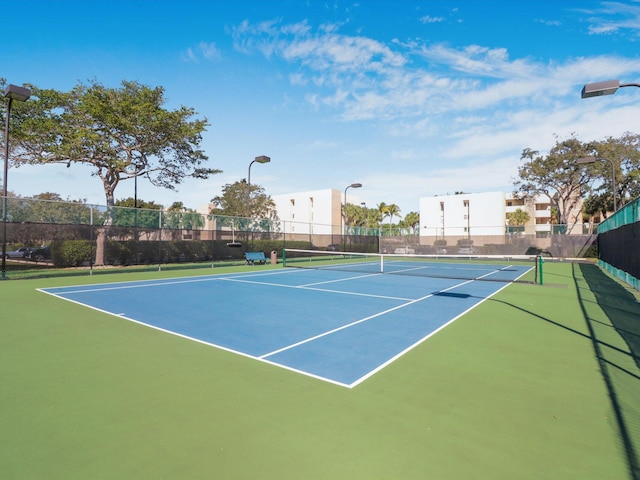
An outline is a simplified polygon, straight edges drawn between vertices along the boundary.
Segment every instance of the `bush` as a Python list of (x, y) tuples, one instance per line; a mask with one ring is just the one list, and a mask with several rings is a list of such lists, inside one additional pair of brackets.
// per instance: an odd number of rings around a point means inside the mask
[(60, 268), (80, 266), (91, 261), (96, 249), (95, 243), (88, 240), (69, 240), (65, 241), (57, 241), (52, 244), (51, 251), (52, 260), (55, 266)]

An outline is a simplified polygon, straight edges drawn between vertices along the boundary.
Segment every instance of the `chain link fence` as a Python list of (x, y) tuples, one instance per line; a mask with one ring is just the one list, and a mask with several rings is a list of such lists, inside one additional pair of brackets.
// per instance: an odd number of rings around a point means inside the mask
[(473, 235), (451, 231), (445, 234), (427, 229), (394, 229), (387, 226), (372, 228), (304, 223), (277, 220), (219, 216), (190, 212), (90, 205), (85, 203), (49, 201), (8, 197), (3, 204), (3, 245), (6, 250), (6, 271), (24, 269), (26, 264), (61, 268), (130, 266), (139, 265), (161, 268), (165, 265), (211, 266), (215, 263), (226, 264), (244, 264), (244, 253), (249, 251), (278, 252), (285, 248), (383, 253), (456, 255), (491, 254), (501, 255), (518, 254), (544, 254), (555, 257), (588, 257), (597, 255), (596, 235), (591, 233), (567, 234), (563, 232), (575, 230), (556, 226), (546, 235), (529, 234), (506, 226), (491, 227), (493, 234)]

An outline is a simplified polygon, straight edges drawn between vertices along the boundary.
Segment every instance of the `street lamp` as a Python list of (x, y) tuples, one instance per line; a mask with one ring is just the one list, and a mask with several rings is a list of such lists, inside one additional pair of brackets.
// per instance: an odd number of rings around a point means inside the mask
[[(344, 240), (344, 238), (346, 227), (346, 217), (347, 195), (347, 190), (350, 188), (361, 188), (363, 184), (359, 183), (352, 183), (345, 188), (344, 193), (344, 205), (343, 226), (343, 232), (342, 232)], [(343, 242), (344, 245), (346, 245), (346, 242)]]
[(247, 218), (251, 216), (250, 205), (250, 187), (251, 183), (250, 180), (251, 170), (251, 166), (255, 163), (269, 163), (271, 159), (267, 156), (261, 155), (263, 156), (258, 156), (250, 163), (248, 168), (247, 185)]
[(1, 280), (6, 279), (6, 256), (7, 234), (7, 203), (8, 189), (7, 185), (8, 169), (9, 141), (9, 129), (11, 108), (13, 100), (24, 102), (30, 97), (31, 93), (29, 89), (9, 84), (4, 91), (4, 97), (8, 99), (4, 137), (5, 142), (4, 149), (3, 205), (3, 238), (2, 249), (1, 272)]
[(606, 95), (613, 95), (619, 88), (626, 87), (640, 87), (640, 83), (623, 83), (621, 84), (619, 80), (615, 79), (616, 80), (610, 80), (599, 82), (585, 84), (581, 92), (581, 98), (588, 98)]
[(615, 165), (613, 161), (607, 158), (586, 157), (576, 160), (576, 164), (585, 164), (594, 163), (597, 161), (606, 161), (610, 163), (612, 168), (612, 192), (613, 198), (614, 212), (618, 211), (617, 210), (616, 192), (615, 169)]

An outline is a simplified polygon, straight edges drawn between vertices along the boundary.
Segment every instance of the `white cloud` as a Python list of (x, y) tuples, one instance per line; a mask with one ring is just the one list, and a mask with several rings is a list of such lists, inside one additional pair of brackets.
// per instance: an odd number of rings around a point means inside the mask
[(427, 15), (425, 15), (418, 20), (422, 23), (428, 24), (431, 23), (439, 23), (445, 21), (444, 17), (434, 17)]
[(209, 60), (218, 60), (222, 57), (220, 52), (214, 43), (201, 42), (199, 45), (199, 49), (204, 57)]
[(628, 33), (637, 38), (640, 27), (640, 4), (636, 1), (626, 3), (618, 2), (602, 2), (600, 8), (592, 9), (589, 30), (590, 34), (601, 34)]
[(214, 43), (200, 42), (196, 48), (189, 47), (186, 51), (181, 54), (181, 60), (192, 63), (198, 63), (202, 59), (211, 61), (214, 60), (219, 60), (221, 57), (221, 53)]

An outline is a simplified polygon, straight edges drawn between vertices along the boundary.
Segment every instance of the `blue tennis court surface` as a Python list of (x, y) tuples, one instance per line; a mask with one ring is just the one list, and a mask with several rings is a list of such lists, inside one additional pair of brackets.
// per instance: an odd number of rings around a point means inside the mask
[[(508, 283), (319, 270), (282, 269), (245, 273), (42, 289), (46, 293), (129, 320), (347, 387), (357, 385), (467, 311), (504, 288)], [(524, 266), (514, 266), (507, 269), (512, 281), (521, 276), (530, 268)]]

